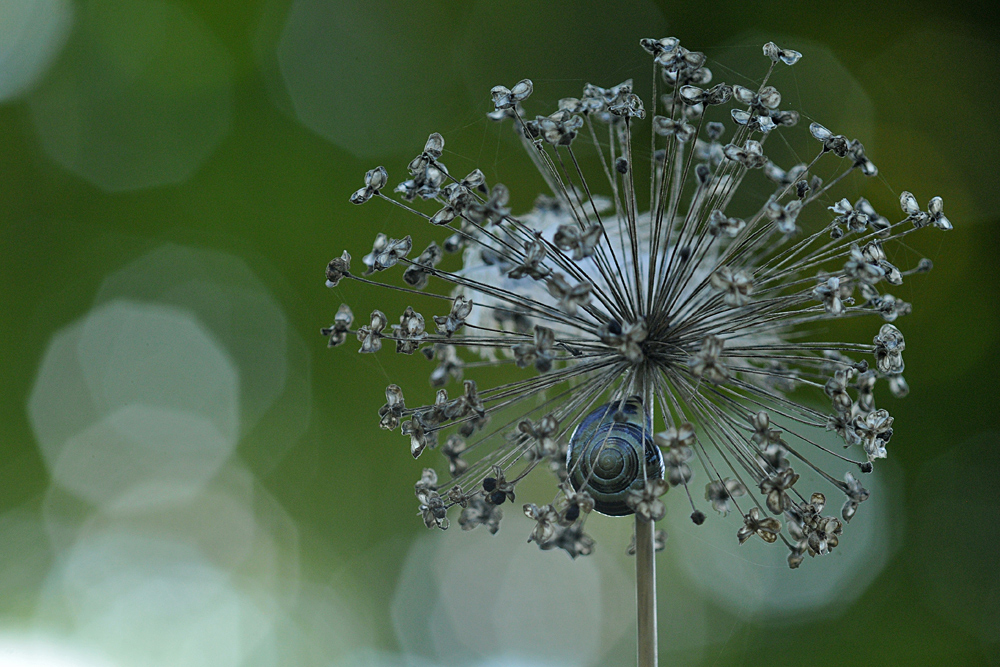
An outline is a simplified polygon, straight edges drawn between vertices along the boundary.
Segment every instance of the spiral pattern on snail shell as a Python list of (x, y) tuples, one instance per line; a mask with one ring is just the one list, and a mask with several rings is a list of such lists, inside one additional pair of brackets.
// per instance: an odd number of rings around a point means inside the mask
[[(609, 516), (621, 516), (633, 513), (625, 501), (630, 489), (642, 489), (645, 479), (663, 478), (665, 469), (661, 452), (652, 440), (652, 420), (639, 397), (634, 396), (624, 401), (613, 401), (594, 410), (581, 421), (571, 436), (567, 454), (567, 464), (571, 483), (577, 491), (586, 491), (594, 499), (596, 511)], [(645, 478), (641, 467), (644, 460), (646, 468)]]

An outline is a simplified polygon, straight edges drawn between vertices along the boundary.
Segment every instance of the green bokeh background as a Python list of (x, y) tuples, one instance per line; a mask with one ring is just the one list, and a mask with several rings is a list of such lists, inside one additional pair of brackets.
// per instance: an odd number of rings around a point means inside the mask
[[(639, 37), (677, 35), (687, 47), (707, 52), (719, 80), (760, 77), (765, 65), (759, 47), (767, 38), (805, 53), (800, 69), (778, 82), (787, 101), (833, 130), (861, 137), (881, 172), (878, 182), (854, 189), (888, 212), (903, 188), (922, 200), (941, 194), (956, 231), (946, 235), (926, 233), (897, 253), (906, 265), (925, 255), (934, 260), (934, 272), (908, 281), (899, 295), (915, 307), (903, 322), (910, 397), (889, 406), (897, 422), (890, 453), (901, 474), (902, 501), (892, 529), (906, 530), (890, 563), (850, 607), (786, 622), (711, 605), (719, 637), (697, 651), (672, 657), (676, 664), (1000, 664), (1000, 541), (995, 525), (1000, 512), (1000, 425), (996, 408), (1000, 287), (995, 275), (1000, 245), (998, 203), (1000, 20), (975, 4), (823, 2), (777, 4), (629, 2), (384, 2), (376, 8), (349, 2), (171, 0), (151, 6), (137, 0), (120, 4), (77, 2), (67, 44), (31, 88), (0, 105), (0, 510), (37, 514), (51, 483), (25, 408), (51, 336), (90, 311), (105, 278), (167, 242), (222, 252), (244, 259), (285, 313), (290, 331), (308, 349), (308, 412), (279, 401), (240, 440), (238, 452), (257, 480), (284, 508), (298, 529), (297, 557), (303, 582), (334, 587), (362, 632), (335, 642), (337, 653), (309, 658), (314, 665), (348, 664), (361, 651), (400, 652), (389, 609), (409, 545), (426, 537), (410, 491), (422, 465), (409, 457), (402, 437), (377, 429), (376, 414), (387, 378), (430, 400), (426, 363), (387, 351), (376, 359), (356, 355), (353, 344), (329, 351), (319, 333), (344, 299), (360, 314), (375, 306), (399, 313), (405, 300), (356, 285), (323, 288), (324, 264), (344, 248), (360, 259), (376, 232), (413, 233), (416, 247), (435, 237), (433, 231), (384, 206), (352, 207), (347, 201), (367, 168), (384, 163), (394, 184), (431, 130), (444, 133), (454, 174), (481, 167), (490, 181), (509, 185), (516, 211), (529, 206), (542, 184), (510, 135), (485, 120), (490, 86), (530, 77), (536, 86), (529, 110), (542, 113), (589, 81), (607, 85), (649, 74)], [(9, 543), (0, 550), (0, 628), (30, 628), (47, 569), (58, 561), (58, 552)], [(127, 93), (154, 100), (147, 108), (95, 77), (88, 60), (114, 57), (129, 67)], [(160, 32), (161, 4), (180, 9), (205, 34)], [(604, 647), (592, 664), (633, 665), (629, 635)], [(103, 17), (102, 52), (78, 41), (89, 16)], [(120, 120), (73, 106), (81, 98), (141, 121), (116, 134)], [(273, 456), (268, 441), (289, 422), (305, 431)], [(165, 156), (166, 167), (152, 167), (142, 150)], [(150, 183), (133, 188), (131, 178), (148, 167)], [(180, 119), (166, 129), (155, 122), (158, 112)], [(57, 143), (73, 141), (62, 160), (56, 159)], [(859, 341), (870, 335), (865, 327), (846, 328)], [(39, 567), (16, 568), (18, 559), (34, 559)], [(483, 601), (483, 614), (504, 614)]]

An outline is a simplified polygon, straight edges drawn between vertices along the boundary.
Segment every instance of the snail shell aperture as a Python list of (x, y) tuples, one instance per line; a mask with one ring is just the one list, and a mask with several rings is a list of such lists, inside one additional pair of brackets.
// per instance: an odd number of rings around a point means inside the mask
[[(652, 419), (637, 395), (622, 401), (614, 401), (601, 406), (583, 418), (571, 436), (567, 454), (569, 478), (575, 490), (589, 492), (595, 503), (595, 510), (605, 515), (620, 516), (634, 513), (626, 503), (629, 490), (643, 488), (645, 479), (663, 478), (665, 468), (661, 452), (652, 440)], [(645, 462), (645, 477), (641, 466)]]

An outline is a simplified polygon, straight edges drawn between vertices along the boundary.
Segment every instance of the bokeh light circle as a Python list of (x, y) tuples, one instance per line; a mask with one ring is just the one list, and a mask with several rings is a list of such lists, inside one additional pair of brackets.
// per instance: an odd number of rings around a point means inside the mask
[[(786, 563), (787, 549), (782, 543), (767, 544), (755, 537), (740, 546), (735, 535), (743, 523), (737, 511), (723, 517), (712, 511), (703, 525), (695, 527), (688, 517), (690, 509), (683, 494), (668, 494), (668, 515), (666, 525), (672, 536), (670, 553), (687, 582), (725, 609), (766, 619), (778, 619), (783, 623), (808, 622), (825, 615), (835, 615), (857, 600), (885, 568), (902, 542), (905, 525), (905, 513), (902, 507), (902, 475), (897, 465), (891, 459), (878, 462), (874, 472), (860, 478), (872, 497), (862, 504), (854, 518), (844, 527), (839, 546), (825, 556), (807, 557), (797, 570), (790, 569)], [(822, 490), (828, 499), (824, 515), (839, 516), (844, 499), (813, 471), (803, 465), (793, 467), (801, 476), (795, 487), (802, 493)], [(835, 434), (822, 433), (817, 442), (830, 448), (839, 447)], [(828, 464), (819, 464), (826, 470), (837, 470), (833, 460)]]
[(64, 45), (73, 20), (73, 6), (69, 0), (5, 0), (0, 5), (0, 102), (14, 99), (23, 94), (42, 78)]
[(206, 160), (229, 130), (231, 110), (231, 63), (228, 53), (194, 11), (165, 0), (95, 0), (81, 5), (76, 26), (61, 57), (45, 81), (28, 97), (31, 115), (47, 156), (78, 176), (107, 191), (123, 191), (180, 183), (189, 177)]
[(282, 306), (270, 289), (243, 258), (214, 250), (169, 243), (156, 248), (132, 261), (105, 278), (95, 297), (96, 305), (120, 298), (168, 304), (193, 314), (225, 350), (238, 370), (240, 405), (239, 435), (244, 439), (240, 448), (258, 471), (268, 471), (284, 456), (306, 429), (311, 414), (310, 351), (302, 339), (291, 326)]
[[(201, 492), (167, 506), (142, 503), (87, 512), (55, 486), (45, 495), (43, 518), (59, 556), (43, 587), (35, 621), (40, 626), (58, 626), (73, 638), (127, 664), (170, 665), (242, 665), (260, 649), (270, 654), (279, 627), (286, 627), (297, 602), (300, 584), (298, 530), (291, 518), (245, 467), (234, 461), (227, 464)], [(274, 661), (257, 661), (259, 665), (282, 664)]]
[(172, 307), (119, 300), (111, 302), (56, 334), (43, 358), (27, 409), (45, 461), (56, 484), (96, 506), (123, 502), (137, 485), (155, 484), (163, 491), (158, 497), (146, 496), (146, 502), (166, 502), (195, 493), (216, 473), (235, 448), (238, 439), (239, 405), (238, 371), (224, 349), (189, 313)]
[(562, 553), (542, 552), (524, 537), (531, 531), (528, 522), (512, 516), (495, 537), (482, 530), (470, 532), (455, 530), (423, 536), (410, 549), (391, 605), (396, 636), (408, 654), (421, 656), (452, 665), (505, 656), (505, 664), (532, 664), (577, 666), (601, 664), (601, 649), (612, 644), (635, 624), (631, 582), (616, 562), (598, 554), (572, 561)]
[(427, 127), (443, 128), (455, 125), (452, 110), (456, 97), (464, 103), (463, 91), (455, 89), (456, 74), (450, 59), (448, 41), (443, 41), (440, 52), (429, 51), (422, 45), (433, 37), (412, 29), (415, 24), (432, 22), (443, 32), (456, 23), (456, 15), (441, 3), (419, 3), (391, 0), (375, 4), (358, 0), (331, 3), (324, 0), (294, 0), (277, 45), (277, 55), (280, 71), (298, 119), (307, 127), (358, 158), (368, 158), (401, 150), (419, 149), (428, 133)]
[(118, 667), (118, 663), (112, 662), (105, 656), (73, 644), (60, 637), (38, 632), (19, 634), (7, 632), (0, 634), (0, 667)]

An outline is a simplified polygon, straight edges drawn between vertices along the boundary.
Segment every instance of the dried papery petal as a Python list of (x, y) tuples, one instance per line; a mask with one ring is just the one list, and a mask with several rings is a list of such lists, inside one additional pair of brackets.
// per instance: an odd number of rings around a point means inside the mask
[(380, 310), (376, 310), (371, 313), (370, 323), (360, 327), (357, 333), (357, 337), (361, 344), (359, 352), (368, 353), (378, 352), (381, 348), (381, 339), (383, 336), (382, 332), (388, 324), (386, 316)]
[(780, 48), (773, 42), (768, 42), (763, 49), (764, 55), (776, 63), (780, 60), (785, 64), (790, 66), (795, 64), (802, 56), (802, 54), (793, 50)]
[(387, 402), (379, 409), (380, 425), (383, 429), (390, 430), (394, 430), (399, 424), (405, 410), (405, 403), (402, 390), (398, 385), (390, 384), (386, 389), (386, 396)]
[(904, 365), (901, 354), (905, 349), (905, 343), (902, 333), (894, 326), (890, 324), (883, 324), (878, 335), (874, 338), (876, 366), (880, 372), (891, 375), (902, 373), (904, 369)]
[(953, 226), (948, 218), (944, 216), (943, 209), (943, 201), (941, 197), (933, 197), (928, 204), (928, 213), (932, 223), (938, 228), (947, 231), (952, 230)]
[(334, 323), (331, 327), (322, 329), (321, 334), (329, 337), (329, 347), (339, 346), (345, 342), (354, 318), (351, 309), (345, 304), (341, 304), (335, 317)]
[(364, 203), (379, 193), (382, 188), (387, 184), (388, 177), (386, 169), (380, 166), (367, 172), (364, 180), (365, 186), (354, 193), (350, 199), (351, 203), (358, 204)]
[(335, 258), (328, 263), (326, 274), (326, 286), (331, 288), (337, 286), (342, 278), (350, 273), (350, 267), (351, 255), (345, 250), (339, 258)]
[(640, 490), (631, 490), (626, 501), (628, 505), (636, 514), (649, 521), (657, 521), (665, 517), (666, 507), (660, 498), (669, 488), (667, 481), (660, 479), (649, 479)]
[(721, 338), (710, 336), (703, 341), (698, 353), (690, 358), (688, 365), (693, 375), (698, 378), (703, 378), (714, 384), (723, 384), (729, 377), (729, 371), (726, 365), (721, 359), (724, 342)]
[(730, 266), (721, 266), (711, 277), (711, 282), (713, 287), (723, 293), (725, 303), (730, 306), (739, 307), (748, 303), (749, 297), (753, 290), (753, 279), (746, 271), (734, 271)]
[(782, 525), (775, 519), (770, 517), (761, 518), (760, 510), (754, 506), (744, 518), (744, 525), (739, 531), (737, 535), (740, 545), (747, 541), (751, 536), (755, 534), (768, 543), (774, 543), (777, 539)]
[(533, 90), (533, 85), (530, 79), (524, 79), (515, 84), (513, 88), (509, 89), (499, 85), (490, 90), (496, 110), (510, 109), (530, 96)]

